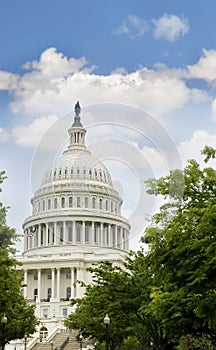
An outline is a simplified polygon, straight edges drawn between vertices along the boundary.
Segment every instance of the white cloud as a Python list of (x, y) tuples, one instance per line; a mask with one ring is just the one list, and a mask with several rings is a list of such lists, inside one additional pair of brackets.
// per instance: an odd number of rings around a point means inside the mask
[(34, 120), (30, 125), (24, 126), (18, 126), (13, 129), (12, 134), (14, 137), (17, 144), (28, 147), (35, 146), (37, 145), (41, 138), (45, 133), (48, 128), (58, 119), (55, 115), (51, 115), (47, 117), (42, 117)]
[(0, 71), (0, 90), (11, 90), (11, 91), (17, 87), (19, 77), (16, 75), (9, 72), (4, 71)]
[(114, 30), (115, 34), (120, 35), (125, 34), (132, 38), (141, 37), (149, 30), (149, 26), (146, 21), (145, 21), (139, 17), (134, 15), (129, 15), (115, 31)]
[(127, 72), (126, 68), (122, 67), (119, 67), (117, 68), (111, 72), (112, 75), (116, 75), (114, 74), (119, 75), (125, 75), (129, 73)]
[(216, 50), (209, 50), (203, 49), (203, 54), (202, 56), (197, 63), (193, 65), (190, 65), (186, 68), (188, 68), (189, 75), (191, 78), (202, 79), (203, 79), (209, 82), (212, 82), (216, 80)]
[(87, 67), (83, 58), (79, 59), (67, 58), (61, 53), (57, 53), (56, 49), (51, 48), (44, 51), (41, 55), (38, 61), (29, 62), (25, 65), (30, 71), (22, 75), (18, 76), (5, 72), (6, 82), (3, 87), (13, 92), (14, 99), (11, 105), (13, 112), (37, 116), (55, 114), (64, 114), (72, 109), (75, 101), (80, 100), (82, 105), (89, 105), (106, 102), (118, 103), (128, 105), (135, 106), (147, 112), (157, 116), (163, 116), (183, 107), (190, 102), (203, 102), (203, 98), (206, 98), (206, 94), (202, 90), (188, 88), (182, 78), (183, 73), (177, 70), (170, 70), (164, 67), (158, 70), (158, 67), (151, 69), (143, 68), (131, 73), (121, 70), (124, 75), (120, 74), (113, 74), (105, 76), (93, 74)]
[[(204, 165), (203, 158), (201, 154), (202, 149), (207, 145), (208, 146), (212, 146), (210, 147), (216, 148), (216, 136), (215, 134), (211, 134), (204, 130), (196, 130), (193, 134), (191, 138), (191, 139), (181, 142), (178, 148), (180, 156), (184, 165), (185, 166), (188, 160), (191, 159), (195, 159), (202, 165)], [(214, 159), (214, 167), (216, 161)], [(211, 165), (210, 162), (209, 165)]]
[(174, 41), (180, 37), (181, 36), (185, 35), (189, 30), (188, 20), (187, 19), (183, 17), (179, 17), (175, 15), (164, 14), (163, 16), (157, 19), (152, 19), (152, 23), (153, 23), (155, 27), (154, 28), (153, 34), (156, 39), (165, 39), (170, 41)]
[(9, 138), (10, 137), (8, 132), (4, 129), (0, 127), (0, 144), (3, 143), (5, 143)]
[(80, 59), (72, 58), (68, 59), (60, 52), (58, 53), (56, 47), (52, 47), (45, 50), (41, 55), (39, 61), (26, 62), (23, 66), (24, 69), (29, 70), (37, 72), (41, 72), (42, 76), (50, 78), (56, 78), (66, 76), (81, 70), (87, 63), (86, 59), (82, 56)]

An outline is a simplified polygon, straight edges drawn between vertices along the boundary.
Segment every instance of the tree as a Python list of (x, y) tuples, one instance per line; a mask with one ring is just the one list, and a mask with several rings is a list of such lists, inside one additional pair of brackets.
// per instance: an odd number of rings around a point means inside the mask
[[(147, 228), (142, 240), (150, 246), (147, 256), (148, 264), (151, 269), (155, 286), (152, 290), (150, 303), (148, 307), (151, 313), (162, 320), (164, 332), (170, 332), (173, 344), (178, 341), (181, 336), (191, 334), (191, 336), (210, 337), (212, 344), (216, 345), (214, 336), (216, 329), (216, 261), (215, 251), (216, 243), (216, 172), (213, 168), (207, 167), (201, 170), (199, 165), (195, 160), (191, 160), (182, 172), (173, 170), (167, 177), (148, 181), (149, 193), (160, 194), (169, 198), (169, 202), (163, 205), (159, 214), (155, 215), (151, 226)], [(202, 152), (206, 157), (206, 161), (215, 157), (215, 151), (207, 147)], [(181, 176), (181, 186), (176, 186), (177, 192), (173, 183)], [(183, 191), (179, 191), (182, 185)]]
[[(28, 305), (22, 293), (23, 282), (23, 272), (15, 268), (20, 264), (14, 257), (15, 251), (14, 244), (18, 237), (14, 229), (8, 227), (6, 221), (7, 209), (0, 201), (0, 318), (5, 314), (8, 320), (5, 329), (5, 335), (2, 334), (3, 328), (0, 328), (0, 339), (5, 338), (5, 342), (9, 342), (11, 340), (19, 338), (23, 338), (25, 334), (29, 335), (35, 331), (35, 327), (37, 323), (37, 319), (34, 315), (34, 307)], [(0, 171), (0, 184), (5, 180), (5, 173)], [(0, 192), (2, 191), (0, 187)]]

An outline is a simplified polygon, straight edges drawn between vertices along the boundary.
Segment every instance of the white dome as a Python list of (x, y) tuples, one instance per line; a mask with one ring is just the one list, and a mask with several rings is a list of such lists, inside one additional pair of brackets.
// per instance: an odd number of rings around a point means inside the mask
[(108, 185), (112, 187), (112, 182), (111, 177), (106, 167), (99, 161), (88, 151), (84, 149), (84, 150), (78, 152), (70, 150), (65, 151), (62, 157), (56, 161), (54, 163), (47, 171), (44, 176), (41, 184), (42, 186), (47, 185), (51, 183), (53, 184), (60, 181), (62, 182), (75, 181), (98, 181)]

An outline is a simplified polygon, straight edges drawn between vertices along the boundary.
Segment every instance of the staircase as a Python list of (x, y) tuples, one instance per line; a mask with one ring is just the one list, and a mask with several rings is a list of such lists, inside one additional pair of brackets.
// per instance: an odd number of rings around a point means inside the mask
[[(71, 331), (73, 332), (62, 332), (57, 334), (48, 342), (39, 342), (34, 345), (31, 350), (54, 350), (63, 344), (67, 337), (69, 337), (69, 342), (64, 346), (64, 350), (80, 350), (80, 345), (77, 340), (76, 338), (77, 332), (75, 331)], [(85, 340), (83, 342), (82, 348), (83, 350), (87, 348), (86, 347)]]

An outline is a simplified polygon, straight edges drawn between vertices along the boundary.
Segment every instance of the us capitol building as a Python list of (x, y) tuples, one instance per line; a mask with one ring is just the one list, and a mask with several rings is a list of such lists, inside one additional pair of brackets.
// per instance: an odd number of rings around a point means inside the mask
[(40, 187), (35, 193), (31, 201), (32, 205), (32, 215), (25, 220), (23, 225), (24, 233), (24, 251), (22, 256), (19, 260), (23, 263), (24, 275), (24, 295), (30, 304), (36, 304), (35, 313), (48, 333), (60, 326), (69, 313), (74, 312), (70, 304), (70, 298), (83, 296), (84, 288), (75, 281), (83, 281), (87, 284), (91, 282), (90, 273), (85, 270), (93, 264), (105, 260), (121, 266), (129, 250), (128, 243), (130, 226), (127, 220), (121, 214), (122, 200), (113, 186), (111, 177), (106, 167), (89, 152), (85, 144), (86, 129), (82, 125), (80, 118), (81, 109), (78, 101), (75, 107), (74, 121), (69, 131), (69, 145), (59, 160), (55, 161), (45, 174)]

